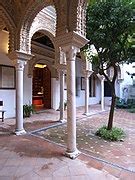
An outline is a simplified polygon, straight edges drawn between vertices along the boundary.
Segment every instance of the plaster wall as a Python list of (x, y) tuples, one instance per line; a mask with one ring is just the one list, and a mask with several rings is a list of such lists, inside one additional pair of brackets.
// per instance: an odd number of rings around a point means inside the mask
[[(5, 113), (5, 118), (14, 117), (15, 117), (15, 96), (16, 90), (14, 89), (0, 89), (0, 100), (4, 101), (3, 102), (3, 107), (0, 108), (7, 111)], [(0, 65), (6, 65), (13, 66), (12, 61), (8, 58), (6, 54), (7, 54), (8, 50), (8, 32), (4, 31), (0, 31), (0, 42), (1, 40), (0, 47)], [(0, 116), (1, 118), (1, 114), (0, 112)]]
[[(123, 92), (124, 88), (127, 88), (128, 86), (133, 84), (133, 80), (130, 75), (127, 74), (128, 71), (130, 74), (135, 73), (135, 67), (134, 69), (135, 65), (135, 62), (131, 64), (124, 64), (120, 67), (123, 69), (124, 78), (120, 83), (120, 97), (123, 98), (124, 97), (124, 93)], [(134, 78), (135, 80), (135, 77)]]

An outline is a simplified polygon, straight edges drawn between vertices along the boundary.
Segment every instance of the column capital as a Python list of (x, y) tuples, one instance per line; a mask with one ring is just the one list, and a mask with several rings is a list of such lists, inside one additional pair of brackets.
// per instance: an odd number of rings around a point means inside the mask
[(63, 34), (59, 36), (56, 36), (55, 41), (58, 46), (63, 48), (64, 47), (69, 46), (73, 46), (79, 49), (85, 45), (88, 41), (84, 36), (82, 36), (79, 34), (75, 32), (69, 32), (64, 34)]
[(88, 78), (92, 75), (93, 71), (85, 70), (84, 68), (83, 73), (86, 78)]
[(65, 75), (66, 73), (66, 65), (64, 64), (57, 64), (59, 63), (53, 65), (53, 67), (60, 73), (62, 70)]
[(105, 77), (103, 75), (97, 74), (97, 77), (101, 80), (99, 81), (104, 81), (105, 79)]
[(62, 48), (66, 55), (66, 61), (75, 61), (76, 60), (76, 56), (77, 52), (81, 51), (79, 49), (79, 47), (78, 49), (75, 45), (74, 47), (72, 44), (67, 46), (62, 47)]

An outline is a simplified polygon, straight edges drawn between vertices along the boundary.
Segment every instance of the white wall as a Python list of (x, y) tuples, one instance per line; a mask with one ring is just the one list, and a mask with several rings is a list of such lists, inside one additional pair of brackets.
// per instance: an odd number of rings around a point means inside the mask
[[(0, 89), (0, 99), (3, 100), (4, 106), (2, 107), (5, 111), (6, 109), (5, 118), (14, 117), (15, 117), (15, 98), (16, 90), (14, 89)], [(0, 64), (3, 65), (8, 65), (13, 66), (12, 61), (6, 56), (8, 49), (8, 33), (4, 31), (0, 31), (0, 42), (1, 40), (0, 47)], [(0, 115), (1, 117), (1, 113)]]
[(123, 98), (123, 91), (124, 87), (128, 87), (128, 86), (133, 84), (133, 82), (131, 76), (127, 74), (127, 72), (132, 73), (130, 74), (135, 73), (135, 68), (132, 67), (135, 66), (135, 63), (131, 63), (133, 64), (128, 64), (130, 65), (126, 64), (122, 65), (121, 68), (123, 68), (124, 80), (123, 79), (120, 83), (120, 97)]
[(4, 105), (3, 106), (3, 110), (6, 110), (5, 114), (5, 118), (14, 117), (15, 117), (15, 107), (16, 109), (15, 104), (15, 93), (16, 95), (15, 90), (0, 90), (0, 99), (3, 100)]
[[(98, 104), (101, 98), (100, 93), (100, 81), (98, 80), (96, 80), (96, 97), (89, 97), (89, 104)], [(83, 71), (83, 67), (82, 60), (77, 59), (76, 62), (76, 77), (79, 77), (80, 79), (80, 84), (81, 82), (81, 77), (84, 77)], [(80, 91), (79, 96), (76, 96), (76, 106), (78, 107), (80, 106), (84, 106), (85, 104), (85, 90), (81, 90), (81, 85), (80, 87)]]
[(24, 92), (23, 103), (26, 104), (32, 104), (32, 78), (28, 78), (27, 73), (28, 75), (28, 65), (26, 65), (24, 69), (24, 81), (23, 79), (24, 83)]
[(56, 110), (59, 108), (60, 100), (60, 84), (59, 80), (58, 80), (55, 78), (51, 78), (51, 107)]
[[(14, 89), (0, 89), (0, 99), (3, 100), (4, 104), (3, 109), (6, 110), (5, 117), (6, 118), (15, 117), (15, 113), (16, 103), (15, 104), (16, 97), (15, 99), (16, 94), (16, 90)], [(0, 48), (0, 64), (3, 65), (8, 65), (13, 66), (12, 62), (6, 55), (8, 52), (8, 32), (4, 31), (0, 31), (0, 41), (1, 39)], [(27, 75), (28, 73), (27, 68), (28, 66), (26, 65), (24, 69), (24, 104), (27, 104), (32, 103), (32, 78), (28, 78)], [(1, 117), (1, 113), (0, 115)]]

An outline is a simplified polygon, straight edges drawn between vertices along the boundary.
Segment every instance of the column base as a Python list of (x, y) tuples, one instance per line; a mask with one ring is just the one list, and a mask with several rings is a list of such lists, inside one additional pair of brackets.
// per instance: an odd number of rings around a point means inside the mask
[(70, 152), (66, 151), (65, 154), (65, 156), (71, 159), (74, 159), (78, 157), (81, 153), (77, 148), (74, 152)]
[(59, 119), (59, 122), (62, 123), (66, 123), (68, 121), (65, 119)]
[(83, 113), (83, 115), (90, 116), (90, 113), (85, 113), (87, 112)]
[(26, 134), (26, 132), (23, 128), (22, 130), (15, 130), (15, 133), (18, 137), (18, 135), (22, 135)]

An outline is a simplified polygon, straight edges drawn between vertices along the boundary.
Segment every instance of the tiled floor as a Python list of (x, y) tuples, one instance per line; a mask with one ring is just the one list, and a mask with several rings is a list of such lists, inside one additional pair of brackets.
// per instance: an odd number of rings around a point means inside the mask
[[(84, 148), (87, 148), (85, 152), (86, 154), (90, 149), (92, 153), (92, 157), (84, 154), (81, 154), (77, 159), (73, 160), (67, 158), (63, 155), (66, 149), (64, 147), (60, 146), (55, 143), (50, 142), (46, 140), (42, 137), (36, 137), (30, 134), (22, 136), (15, 136), (12, 132), (14, 129), (15, 119), (6, 119), (4, 123), (0, 122), (0, 180), (4, 180), (7, 179), (12, 180), (21, 179), (28, 180), (41, 179), (62, 180), (67, 179), (72, 180), (88, 180), (105, 180), (111, 180), (115, 179), (128, 180), (135, 180), (135, 173), (130, 171), (133, 170), (134, 172), (135, 158), (135, 114), (131, 114), (124, 111), (119, 111), (115, 113), (115, 124), (119, 126), (124, 126), (125, 130), (128, 134), (127, 138), (124, 142), (120, 142), (119, 145), (113, 143), (109, 144), (99, 139), (97, 140), (90, 136), (91, 140), (88, 148), (87, 144), (85, 140), (85, 144)], [(44, 113), (36, 114), (30, 118), (25, 120), (25, 129), (30, 132), (34, 130), (56, 124), (59, 117), (59, 112), (48, 110)], [(102, 123), (106, 121), (107, 114), (106, 112), (92, 116), (87, 118), (81, 114), (84, 112), (82, 107), (77, 110), (77, 115), (78, 119), (77, 124), (77, 129), (85, 128), (87, 127), (92, 129), (90, 130), (94, 130), (94, 128), (99, 126), (98, 122)], [(92, 114), (99, 111), (100, 107), (94, 105), (91, 109)], [(126, 162), (127, 166), (121, 167), (115, 165), (121, 162)], [(108, 163), (109, 160), (114, 163)], [(93, 148), (96, 153), (93, 153)], [(122, 166), (125, 164), (118, 164)], [(98, 158), (101, 156), (102, 154), (102, 158)], [(56, 142), (57, 137), (54, 141)], [(80, 148), (81, 152), (83, 150)]]

